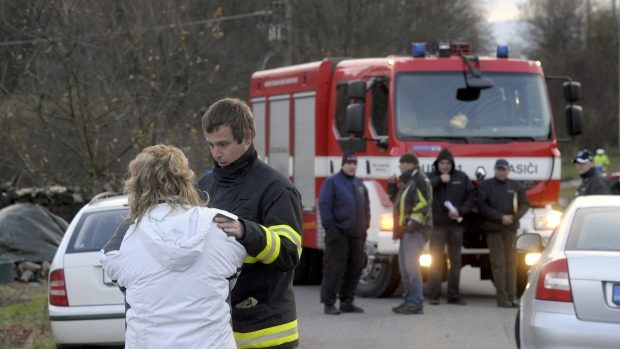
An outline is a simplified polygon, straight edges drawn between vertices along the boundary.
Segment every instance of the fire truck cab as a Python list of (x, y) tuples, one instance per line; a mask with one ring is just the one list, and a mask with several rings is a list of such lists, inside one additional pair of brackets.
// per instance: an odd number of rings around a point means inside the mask
[[(539, 61), (508, 58), (507, 47), (499, 47), (495, 57), (474, 56), (468, 44), (440, 44), (436, 54), (429, 54), (425, 44), (412, 44), (412, 55), (357, 59), (343, 58), (327, 58), (321, 61), (256, 72), (252, 75), (249, 100), (255, 117), (257, 132), (254, 144), (262, 159), (292, 180), (301, 193), (304, 210), (303, 240), (304, 248), (296, 276), (296, 283), (320, 283), (322, 264), (323, 231), (318, 211), (318, 193), (325, 178), (338, 171), (343, 151), (352, 150), (358, 154), (358, 176), (363, 178), (370, 194), (371, 220), (366, 247), (367, 261), (358, 289), (359, 296), (390, 296), (399, 283), (397, 258), (398, 241), (392, 240), (392, 205), (386, 192), (387, 178), (399, 174), (398, 159), (404, 152), (413, 152), (418, 156), (422, 170), (429, 172), (438, 153), (446, 147), (453, 153), (458, 170), (466, 172), (472, 181), (492, 171), (496, 158), (507, 158), (511, 165), (511, 177), (525, 184), (531, 209), (520, 221), (520, 231), (537, 232), (547, 238), (562, 214), (550, 208), (559, 198), (561, 162), (545, 78)], [(485, 238), (478, 224), (476, 213), (466, 217), (462, 264), (481, 268), (481, 278), (490, 279), (491, 275)], [(566, 102), (567, 133), (571, 136), (581, 133), (581, 108), (573, 103), (580, 98), (580, 83), (568, 81), (563, 84)], [(518, 275), (521, 288), (525, 285), (527, 268), (521, 259)]]

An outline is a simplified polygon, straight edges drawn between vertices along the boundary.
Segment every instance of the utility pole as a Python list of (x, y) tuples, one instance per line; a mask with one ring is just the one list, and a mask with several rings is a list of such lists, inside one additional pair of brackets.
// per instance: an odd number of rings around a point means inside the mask
[(617, 36), (616, 41), (618, 58), (618, 62), (617, 66), (618, 74), (617, 88), (618, 94), (618, 149), (620, 153), (620, 15), (618, 12), (618, 8), (616, 4), (616, 0), (611, 0), (612, 10), (616, 20), (615, 22), (616, 26), (616, 30)]
[(272, 0), (271, 7), (271, 12), (272, 14), (270, 23), (268, 24), (267, 35), (271, 47), (270, 51), (266, 53), (261, 61), (259, 69), (262, 70), (266, 69), (270, 59), (279, 54), (282, 56), (282, 65), (286, 66), (292, 64), (292, 4), (290, 0)]

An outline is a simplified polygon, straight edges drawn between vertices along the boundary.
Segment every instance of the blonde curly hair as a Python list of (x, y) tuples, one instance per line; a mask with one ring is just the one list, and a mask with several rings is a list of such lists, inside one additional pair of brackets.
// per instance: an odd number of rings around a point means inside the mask
[(195, 185), (195, 174), (189, 167), (188, 161), (184, 153), (179, 149), (173, 146), (160, 144), (147, 147), (132, 160), (128, 167), (130, 177), (125, 182), (124, 191), (128, 195), (131, 217), (138, 224), (145, 214), (159, 203), (166, 203), (173, 207), (203, 206), (207, 204), (201, 200)]

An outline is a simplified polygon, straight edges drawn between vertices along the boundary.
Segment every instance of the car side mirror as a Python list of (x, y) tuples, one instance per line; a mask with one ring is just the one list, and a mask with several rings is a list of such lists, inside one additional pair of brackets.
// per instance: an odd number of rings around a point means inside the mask
[(524, 233), (517, 237), (515, 244), (517, 250), (523, 253), (540, 251), (543, 247), (541, 235), (534, 233)]

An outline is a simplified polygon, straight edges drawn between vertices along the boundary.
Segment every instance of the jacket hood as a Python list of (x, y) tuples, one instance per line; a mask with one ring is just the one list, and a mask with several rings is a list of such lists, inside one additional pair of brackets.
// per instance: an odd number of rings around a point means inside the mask
[(453, 173), (455, 169), (455, 164), (453, 154), (447, 149), (442, 149), (433, 163), (434, 171), (439, 174), (438, 163), (439, 161), (444, 160), (448, 160), (451, 162), (452, 166), (450, 173)]
[(185, 270), (195, 263), (202, 253), (207, 235), (211, 227), (214, 215), (214, 211), (200, 207), (193, 207), (187, 210), (180, 207), (173, 207), (167, 204), (159, 204), (148, 212), (140, 222), (139, 226), (132, 226), (129, 232), (137, 234), (141, 238), (150, 254), (162, 265), (170, 270), (177, 271)]

